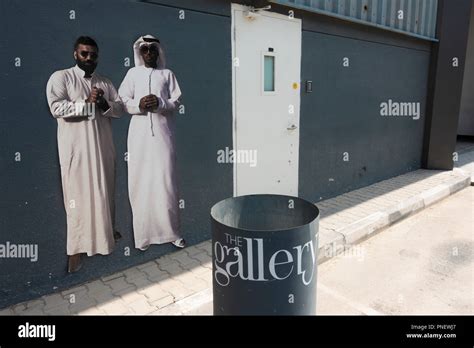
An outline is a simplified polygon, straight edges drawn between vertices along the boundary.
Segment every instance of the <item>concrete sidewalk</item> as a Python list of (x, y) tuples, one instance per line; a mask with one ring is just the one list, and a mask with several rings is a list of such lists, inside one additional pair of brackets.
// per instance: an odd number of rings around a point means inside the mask
[[(157, 315), (180, 314), (208, 314), (209, 306), (212, 300), (212, 287), (211, 242), (207, 241), (160, 258), (156, 260), (82, 285), (71, 289), (12, 306), (0, 311), (0, 315), (58, 315), (79, 314), (88, 315), (153, 314)], [(468, 146), (463, 148), (455, 169), (447, 172), (440, 171), (418, 170), (318, 203), (321, 213), (318, 263), (332, 258), (396, 222), (437, 202), (470, 185), (474, 171), (474, 147)]]
[[(381, 233), (318, 266), (317, 294), (317, 315), (469, 315), (474, 313), (474, 209), (474, 187), (471, 186), (386, 229)], [(204, 315), (213, 315), (212, 294), (209, 290), (170, 305), (162, 312)]]

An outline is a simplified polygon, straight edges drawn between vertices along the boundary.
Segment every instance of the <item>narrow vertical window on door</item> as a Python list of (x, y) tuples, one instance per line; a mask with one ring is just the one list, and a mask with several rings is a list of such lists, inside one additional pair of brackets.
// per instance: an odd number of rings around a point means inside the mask
[(263, 56), (263, 90), (264, 94), (274, 94), (275, 90), (275, 55), (266, 52)]

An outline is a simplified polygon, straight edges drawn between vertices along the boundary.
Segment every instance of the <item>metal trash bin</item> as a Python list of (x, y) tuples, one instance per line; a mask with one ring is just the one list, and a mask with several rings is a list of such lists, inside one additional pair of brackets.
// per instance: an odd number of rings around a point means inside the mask
[(226, 199), (214, 205), (211, 210), (213, 279), (213, 303), (214, 315), (316, 315), (316, 288), (319, 220), (319, 210), (314, 204), (296, 197), (269, 194), (241, 196)]

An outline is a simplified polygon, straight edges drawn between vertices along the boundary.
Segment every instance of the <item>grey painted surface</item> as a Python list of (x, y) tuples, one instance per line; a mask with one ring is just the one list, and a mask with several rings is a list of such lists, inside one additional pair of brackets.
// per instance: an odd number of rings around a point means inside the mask
[[(429, 61), (429, 53), (423, 50), (417, 50), (307, 31), (303, 31), (302, 82), (301, 116), (300, 127), (300, 159), (299, 188), (301, 197), (313, 201), (324, 199), (391, 177), (420, 168), (421, 164), (425, 103)], [(379, 104), (390, 99), (400, 102), (421, 102), (421, 118), (417, 120), (405, 117), (381, 117)], [(304, 86), (306, 80), (313, 80), (313, 93), (305, 93)], [(341, 63), (344, 57), (350, 57), (350, 68), (344, 68)], [(349, 153), (349, 161), (343, 161), (344, 151)]]
[(462, 94), (460, 115), (459, 118), (458, 135), (467, 135), (474, 136), (474, 5), (471, 11), (470, 25), (467, 51)]
[[(273, 2), (339, 18), (365, 23), (366, 25), (377, 26), (382, 29), (394, 30), (429, 39), (434, 39), (436, 26), (437, 4), (438, 0), (329, 0), (270, 0)], [(399, 18), (400, 12), (398, 11), (403, 11), (403, 19)]]
[[(427, 108), (427, 118), (425, 130), (423, 157), (423, 167), (427, 169), (452, 170), (453, 166), (453, 155), (456, 145), (465, 64), (472, 4), (472, 0), (460, 0), (456, 1), (440, 0), (438, 13), (440, 18), (437, 33), (439, 44), (435, 44), (432, 53)], [(458, 66), (453, 65), (454, 57), (458, 59)]]
[(201, 0), (197, 1), (193, 0), (134, 0), (137, 2), (152, 4), (155, 4), (161, 6), (169, 6), (177, 9), (178, 11), (183, 9), (186, 10), (190, 10), (199, 11), (205, 13), (209, 13), (217, 15), (226, 16), (230, 16), (230, 3), (220, 0)]
[[(217, 164), (216, 153), (218, 149), (232, 146), (230, 17), (222, 16), (222, 12), (230, 15), (230, 3), (214, 1), (193, 1), (193, 7), (208, 10), (207, 4), (220, 11), (217, 15), (187, 9), (185, 20), (178, 20), (178, 8), (125, 0), (113, 1), (38, 1), (34, 2), (1, 0), (0, 21), (7, 29), (2, 30), (2, 42), (1, 57), (0, 178), (0, 243), (38, 243), (40, 256), (36, 263), (18, 259), (0, 259), (0, 307), (95, 278), (153, 259), (174, 249), (171, 245), (153, 246), (145, 253), (134, 249), (131, 225), (131, 213), (128, 200), (126, 165), (122, 155), (126, 152), (126, 141), (129, 119), (127, 115), (113, 124), (117, 156), (116, 206), (117, 226), (123, 237), (112, 255), (88, 258), (79, 274), (66, 275), (66, 221), (62, 198), (56, 140), (56, 122), (48, 111), (45, 94), (46, 82), (52, 72), (73, 65), (72, 45), (78, 35), (90, 35), (98, 40), (101, 55), (98, 71), (112, 79), (117, 89), (128, 68), (123, 65), (124, 57), (131, 57), (133, 67), (132, 43), (139, 35), (150, 33), (158, 36), (164, 44), (170, 67), (176, 74), (182, 89), (186, 115), (178, 115), (177, 130), (177, 152), (181, 198), (185, 200), (185, 208), (181, 213), (184, 234), (190, 245), (210, 238), (209, 211), (213, 203), (232, 195), (232, 165)], [(22, 57), (22, 66), (17, 69), (14, 65), (14, 57)], [(76, 11), (76, 20), (70, 20), (68, 12), (72, 9)], [(131, 257), (124, 256), (124, 250), (127, 246), (131, 248)], [(16, 151), (21, 153), (21, 162), (14, 161)]]

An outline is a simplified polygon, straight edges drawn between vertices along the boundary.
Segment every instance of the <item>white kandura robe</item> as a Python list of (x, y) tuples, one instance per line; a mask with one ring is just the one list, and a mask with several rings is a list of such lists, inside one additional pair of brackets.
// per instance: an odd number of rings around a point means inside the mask
[[(133, 225), (136, 248), (143, 249), (152, 244), (160, 244), (174, 241), (181, 238), (179, 212), (179, 198), (176, 168), (175, 135), (175, 120), (172, 112), (178, 107), (181, 93), (177, 80), (173, 72), (167, 69), (155, 69), (139, 66), (130, 69), (126, 75), (119, 89), (119, 94), (122, 99), (128, 113), (132, 115), (128, 135), (128, 178), (129, 194), (133, 217)], [(159, 97), (159, 108), (153, 112), (142, 112), (139, 108), (140, 99), (151, 93)]]
[[(90, 256), (96, 254), (108, 254), (112, 252), (114, 245), (113, 229), (114, 221), (115, 150), (112, 133), (111, 118), (118, 118), (123, 112), (123, 105), (116, 90), (110, 80), (94, 73), (91, 78), (84, 78), (84, 71), (76, 67), (54, 72), (47, 84), (47, 98), (51, 113), (57, 120), (58, 124), (57, 139), (62, 181), (64, 203), (67, 216), (67, 254), (72, 255), (80, 253), (86, 253)], [(104, 114), (96, 106), (95, 111), (95, 117), (87, 117), (81, 108), (94, 86), (101, 88), (110, 107)]]

